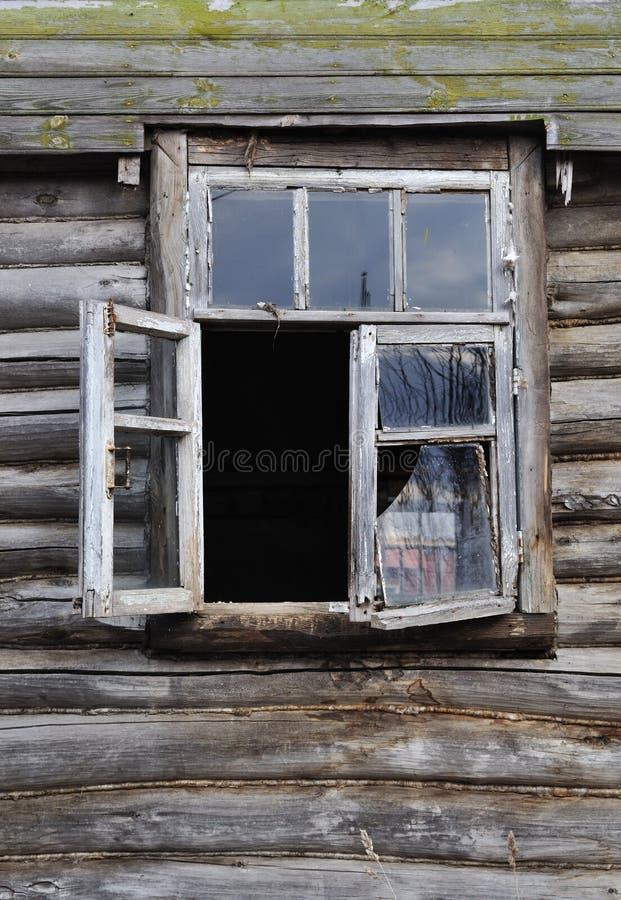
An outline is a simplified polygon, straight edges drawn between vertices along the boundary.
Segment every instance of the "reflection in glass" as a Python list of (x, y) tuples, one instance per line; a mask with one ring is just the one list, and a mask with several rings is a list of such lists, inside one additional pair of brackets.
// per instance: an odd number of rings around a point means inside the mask
[(310, 273), (310, 306), (319, 309), (342, 309), (391, 308), (389, 265), (389, 206), (387, 193), (342, 193), (315, 191), (308, 193)]
[(383, 593), (387, 608), (410, 605), (437, 598), (454, 596), (475, 591), (497, 591), (497, 581), (492, 542), (489, 501), (489, 481), (484, 451), (481, 445), (464, 444), (460, 445), (428, 445), (417, 448), (397, 448), (382, 454), (378, 476), (378, 514), (377, 527), (380, 568), (383, 579)]
[(427, 426), (476, 425), (488, 423), (490, 404), (488, 350), (487, 346), (471, 345), (401, 345), (397, 344), (378, 347), (380, 370), (379, 397), (380, 418), (382, 429), (410, 429)]
[(213, 290), (212, 305), (220, 307), (253, 307), (260, 301), (273, 303), (282, 307), (293, 307), (293, 204), (291, 191), (237, 190), (212, 190), (213, 230)]
[(490, 308), (488, 281), (488, 243), (486, 219), (486, 197), (482, 194), (453, 193), (441, 195), (412, 194), (408, 196), (406, 249), (407, 257), (407, 307), (425, 310), (485, 310)]

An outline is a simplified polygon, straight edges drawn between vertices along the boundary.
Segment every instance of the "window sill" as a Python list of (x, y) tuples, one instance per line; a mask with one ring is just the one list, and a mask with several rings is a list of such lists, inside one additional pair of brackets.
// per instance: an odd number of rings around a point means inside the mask
[(481, 653), (537, 657), (546, 656), (553, 649), (555, 634), (555, 616), (551, 614), (527, 614), (519, 612), (453, 623), (416, 627), (394, 632), (371, 629), (365, 624), (352, 623), (345, 614), (331, 611), (328, 603), (237, 604), (207, 604), (199, 613), (151, 617), (149, 629), (149, 647), (152, 652), (173, 652), (199, 655), (260, 653), (277, 654), (303, 653), (316, 654), (342, 654), (384, 652), (457, 653)]

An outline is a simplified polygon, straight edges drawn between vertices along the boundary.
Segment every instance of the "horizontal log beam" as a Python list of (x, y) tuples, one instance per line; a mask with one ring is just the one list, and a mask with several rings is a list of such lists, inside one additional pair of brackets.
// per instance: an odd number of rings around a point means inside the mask
[(550, 370), (553, 378), (564, 378), (611, 375), (621, 373), (621, 354), (619, 350), (621, 343), (621, 323), (610, 323), (605, 325), (595, 325), (576, 327), (551, 328), (549, 333), (550, 341)]
[(29, 854), (36, 845), (38, 853), (168, 852), (283, 854), (361, 854), (360, 828), (368, 830), (379, 856), (492, 863), (507, 867), (507, 836), (511, 829), (517, 838), (520, 862), (571, 866), (616, 864), (621, 846), (618, 800), (606, 797), (557, 796), (474, 790), (455, 790), (448, 787), (375, 784), (233, 784), (217, 786), (205, 785), (89, 791), (16, 798), (7, 802), (11, 812), (0, 820), (0, 840), (6, 854)]
[(88, 174), (82, 173), (78, 170), (71, 173), (56, 173), (48, 175), (38, 169), (36, 173), (5, 174), (0, 185), (0, 206), (2, 219), (36, 218), (93, 218), (146, 215), (148, 202), (145, 182), (130, 190), (117, 182), (117, 173), (111, 166), (102, 172), (93, 164), (94, 171)]
[(108, 219), (80, 221), (79, 226), (73, 221), (18, 222), (14, 223), (0, 222), (0, 265), (58, 265), (109, 262), (143, 262), (145, 252), (145, 221), (140, 217), (124, 219)]
[(552, 509), (554, 520), (560, 522), (575, 520), (600, 520), (621, 521), (621, 485), (619, 460), (585, 460), (555, 463), (552, 469)]
[(546, 235), (549, 249), (588, 249), (619, 248), (621, 244), (621, 208), (620, 204), (610, 205), (599, 204), (591, 206), (575, 206), (571, 205), (566, 208), (550, 208), (546, 215)]
[(15, 860), (0, 863), (0, 878), (6, 890), (23, 897), (43, 884), (59, 900), (98, 896), (98, 900), (117, 900), (121, 896), (140, 897), (148, 883), (150, 898), (168, 898), (173, 884), (176, 892), (186, 900), (204, 900), (206, 891), (220, 898), (266, 897), (278, 890), (280, 896), (306, 900), (314, 900), (327, 892), (341, 900), (374, 900), (391, 896), (385, 877), (400, 900), (437, 900), (438, 896), (459, 896), (461, 900), (497, 900), (498, 896), (509, 897), (515, 890), (516, 880), (524, 897), (579, 897), (583, 900), (596, 900), (617, 890), (617, 870), (522, 868), (518, 864), (518, 879), (507, 866), (468, 866), (437, 863), (382, 862), (382, 870), (365, 859), (348, 859), (272, 857), (199, 857), (155, 858), (80, 858), (79, 865), (73, 859)]
[(559, 646), (621, 646), (621, 582), (608, 583), (562, 584), (558, 586), (559, 613), (558, 640)]
[[(48, 413), (68, 413), (79, 410), (80, 400), (80, 388), (50, 388), (52, 389), (21, 391), (8, 391), (2, 395), (2, 413), (7, 416), (31, 415), (36, 416)], [(144, 410), (147, 405), (147, 397), (148, 389), (146, 384), (123, 384), (115, 386), (115, 408), (119, 410)]]
[(133, 116), (121, 115), (117, 116), (81, 115), (71, 116), (55, 114), (52, 110), (50, 115), (8, 116), (0, 114), (0, 153), (62, 153), (137, 152), (144, 150), (144, 130), (141, 122)]
[(557, 579), (621, 578), (621, 557), (619, 550), (621, 539), (621, 524), (601, 524), (581, 525), (557, 524), (554, 529), (554, 572)]

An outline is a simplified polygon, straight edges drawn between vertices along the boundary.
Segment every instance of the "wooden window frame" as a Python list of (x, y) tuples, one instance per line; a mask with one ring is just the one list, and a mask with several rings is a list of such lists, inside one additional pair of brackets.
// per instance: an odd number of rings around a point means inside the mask
[[(543, 212), (542, 146), (531, 136), (510, 136), (508, 144), (514, 244), (506, 246), (495, 235), (492, 246), (502, 246), (516, 277), (510, 296), (515, 308), (516, 441), (519, 449), (517, 471), (520, 488), (518, 513), (525, 557), (519, 572), (520, 611), (489, 619), (462, 622), (457, 629), (441, 625), (397, 633), (369, 632), (368, 626), (345, 622), (343, 615), (324, 603), (271, 605), (237, 604), (204, 604), (199, 616), (158, 616), (151, 621), (151, 646), (156, 650), (187, 650), (193, 652), (243, 652), (260, 647), (278, 652), (291, 650), (357, 652), (363, 649), (432, 649), (443, 652), (479, 650), (539, 654), (550, 650), (554, 639), (555, 594), (551, 560), (551, 523), (549, 489), (549, 386), (544, 283), (545, 263)], [(202, 322), (254, 327), (266, 317), (261, 310), (220, 310), (193, 303), (197, 294), (204, 296), (208, 286), (196, 242), (206, 238), (205, 229), (196, 218), (192, 197), (187, 205), (188, 181), (198, 174), (188, 169), (188, 147), (185, 133), (164, 130), (154, 136), (152, 155), (152, 308)], [(334, 313), (300, 309), (282, 310), (282, 320), (294, 327), (304, 322), (316, 325), (395, 324), (460, 324), (461, 313), (370, 312)], [(507, 315), (496, 311), (481, 314), (480, 323), (503, 324)], [(458, 186), (463, 175), (443, 171), (444, 184)]]

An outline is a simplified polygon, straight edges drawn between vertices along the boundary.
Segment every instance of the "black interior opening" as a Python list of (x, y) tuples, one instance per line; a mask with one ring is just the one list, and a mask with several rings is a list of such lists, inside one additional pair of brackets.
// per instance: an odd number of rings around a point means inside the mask
[(342, 601), (347, 599), (349, 334), (343, 333), (296, 333), (270, 332), (206, 332), (203, 343), (205, 598), (207, 602), (283, 602)]

